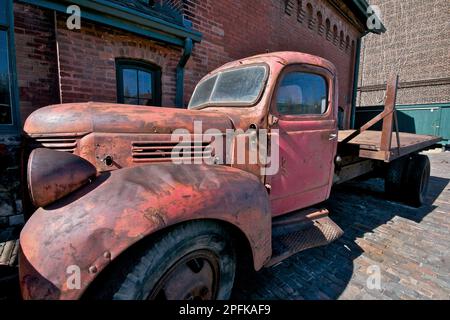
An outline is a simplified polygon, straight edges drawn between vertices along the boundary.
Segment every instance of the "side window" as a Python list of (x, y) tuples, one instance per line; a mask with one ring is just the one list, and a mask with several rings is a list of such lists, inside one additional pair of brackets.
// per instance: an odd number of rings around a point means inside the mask
[(9, 66), (7, 38), (7, 32), (0, 29), (0, 124), (12, 124), (12, 110), (10, 92), (10, 81)]
[(317, 74), (301, 72), (291, 72), (284, 76), (278, 89), (276, 100), (277, 109), (280, 114), (287, 115), (317, 115), (324, 114), (327, 110), (328, 89), (326, 79), (322, 76)]
[(15, 77), (14, 46), (13, 37), (12, 8), (12, 0), (0, 0), (0, 132), (16, 132), (16, 128), (18, 124), (18, 120), (17, 85)]
[(161, 92), (160, 88), (161, 84), (161, 75), (160, 68), (154, 65), (138, 62), (122, 60), (117, 60), (117, 89), (118, 95), (117, 99), (119, 103), (138, 105), (159, 106), (161, 103)]

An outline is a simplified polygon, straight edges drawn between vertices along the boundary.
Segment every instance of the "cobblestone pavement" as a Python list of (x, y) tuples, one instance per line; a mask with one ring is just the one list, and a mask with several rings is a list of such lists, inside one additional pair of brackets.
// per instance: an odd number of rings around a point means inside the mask
[[(346, 233), (341, 239), (325, 247), (308, 250), (290, 258), (279, 265), (256, 273), (250, 273), (237, 283), (233, 295), (234, 299), (450, 299), (450, 152), (428, 154), (432, 164), (431, 178), (426, 205), (418, 209), (385, 200), (383, 194), (383, 183), (381, 179), (375, 179), (364, 182), (349, 183), (334, 189), (331, 198), (325, 205), (331, 212), (331, 217)], [(378, 270), (381, 272), (380, 289), (369, 289), (367, 285), (368, 277)]]

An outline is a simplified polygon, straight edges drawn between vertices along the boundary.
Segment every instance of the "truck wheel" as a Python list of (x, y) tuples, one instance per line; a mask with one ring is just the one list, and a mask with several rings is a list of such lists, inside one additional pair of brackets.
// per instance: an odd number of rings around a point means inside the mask
[(217, 223), (204, 221), (188, 223), (178, 226), (154, 239), (150, 242), (143, 242), (146, 249), (138, 248), (127, 254), (104, 275), (95, 285), (95, 289), (87, 294), (87, 299), (142, 300), (224, 300), (230, 297), (235, 275), (236, 262), (235, 253), (230, 237), (224, 228)]
[(427, 194), (430, 175), (430, 162), (428, 157), (424, 155), (413, 155), (410, 159), (408, 163), (405, 186), (406, 196), (405, 201), (412, 206), (419, 207), (424, 204), (426, 195)]
[(385, 192), (386, 196), (390, 199), (398, 201), (404, 199), (404, 179), (406, 171), (406, 168), (408, 164), (408, 158), (401, 158), (395, 160), (388, 165), (387, 171), (385, 177)]

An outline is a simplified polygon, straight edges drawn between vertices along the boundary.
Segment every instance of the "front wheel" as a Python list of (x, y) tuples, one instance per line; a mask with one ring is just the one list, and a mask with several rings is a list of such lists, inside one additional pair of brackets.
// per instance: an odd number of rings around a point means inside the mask
[(233, 286), (236, 264), (235, 254), (231, 239), (225, 229), (217, 223), (204, 221), (188, 223), (178, 226), (148, 242), (140, 245), (140, 247), (128, 253), (104, 275), (95, 285), (95, 289), (89, 293), (87, 298), (126, 300), (224, 300), (229, 298)]

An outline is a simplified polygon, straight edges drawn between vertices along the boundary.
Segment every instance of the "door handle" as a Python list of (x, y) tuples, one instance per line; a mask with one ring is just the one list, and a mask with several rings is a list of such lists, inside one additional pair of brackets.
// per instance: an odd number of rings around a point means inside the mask
[(338, 135), (339, 134), (333, 133), (329, 135), (329, 141), (332, 141), (337, 139)]

